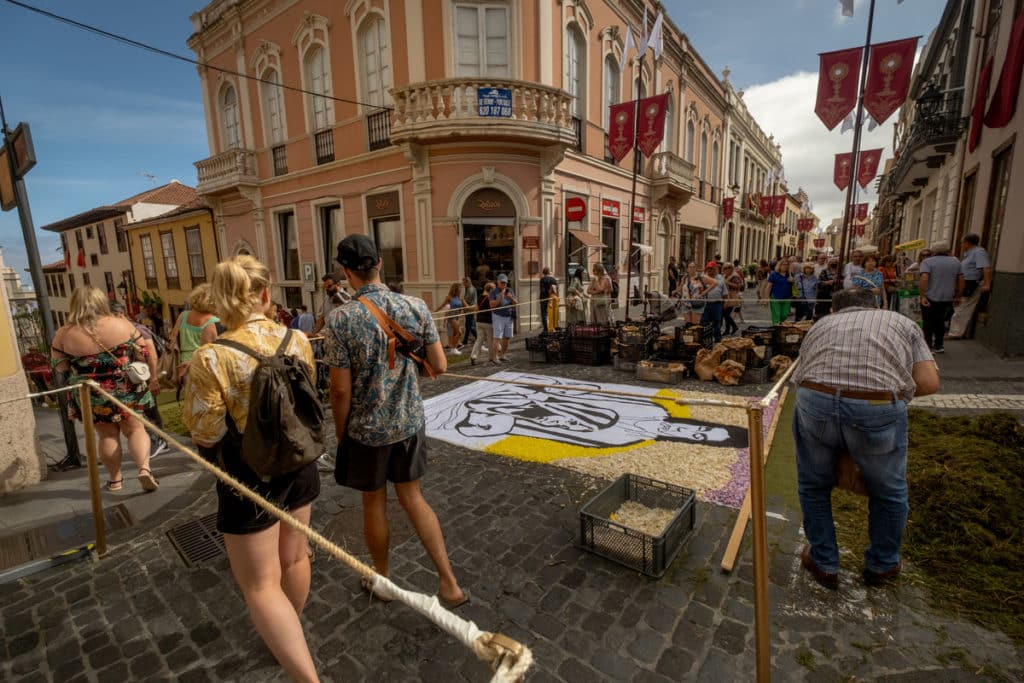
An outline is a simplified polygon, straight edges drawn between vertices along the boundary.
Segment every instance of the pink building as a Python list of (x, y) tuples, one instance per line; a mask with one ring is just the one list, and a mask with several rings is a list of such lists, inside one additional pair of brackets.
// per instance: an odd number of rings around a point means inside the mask
[[(199, 192), (212, 204), (223, 254), (255, 253), (272, 268), (277, 298), (290, 307), (309, 302), (320, 275), (334, 270), (334, 247), (343, 235), (360, 231), (374, 236), (384, 256), (384, 279), (404, 282), (406, 292), (436, 302), (455, 280), (507, 273), (523, 298), (535, 298), (540, 269), (548, 265), (561, 280), (570, 268), (599, 261), (617, 265), (624, 277), (631, 242), (653, 246), (653, 254), (633, 260), (643, 271), (644, 286), (665, 289), (664, 267), (670, 255), (699, 261), (714, 254), (721, 218), (728, 105), (723, 87), (671, 21), (666, 21), (663, 56), (654, 66), (649, 52), (640, 87), (645, 94), (672, 92), (666, 139), (658, 153), (641, 164), (633, 226), (628, 225), (632, 156), (615, 165), (606, 152), (607, 109), (633, 92), (639, 66), (631, 53), (624, 74), (620, 67), (626, 24), (640, 25), (641, 2), (559, 0), (474, 2), (455, 0), (355, 0), (327, 4), (263, 0), (216, 0), (192, 17), (195, 32), (188, 44), (208, 67), (199, 69), (211, 156), (197, 163)], [(571, 198), (582, 198), (586, 209), (581, 219), (568, 221), (563, 207)]]

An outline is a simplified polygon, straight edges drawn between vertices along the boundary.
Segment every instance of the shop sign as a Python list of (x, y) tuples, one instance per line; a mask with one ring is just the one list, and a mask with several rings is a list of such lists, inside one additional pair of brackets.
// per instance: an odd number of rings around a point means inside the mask
[(633, 207), (633, 222), (637, 223), (641, 223), (645, 222), (646, 216), (644, 207)]
[(926, 243), (925, 239), (917, 239), (915, 240), (899, 244), (895, 247), (895, 250), (900, 251), (911, 251), (921, 249), (925, 247)]
[(565, 216), (568, 221), (580, 221), (584, 219), (586, 215), (586, 203), (584, 199), (579, 197), (572, 197), (566, 200), (565, 209)]
[(498, 190), (491, 188), (486, 188), (474, 192), (466, 201), (463, 207), (462, 218), (514, 218), (516, 214), (511, 202), (505, 194)]
[(491, 88), (482, 91), (478, 91), (478, 116), (483, 117), (511, 118), (512, 114), (512, 93), (511, 89), (503, 88)]
[(366, 199), (367, 217), (372, 219), (387, 216), (394, 216), (400, 214), (400, 209), (399, 194), (397, 190), (391, 192), (368, 196)]
[(524, 235), (522, 239), (522, 248), (524, 249), (535, 250), (540, 248), (540, 240), (539, 236), (532, 236)]
[(620, 206), (619, 202), (607, 199), (601, 199), (601, 212), (603, 217), (606, 217), (618, 219), (620, 216)]

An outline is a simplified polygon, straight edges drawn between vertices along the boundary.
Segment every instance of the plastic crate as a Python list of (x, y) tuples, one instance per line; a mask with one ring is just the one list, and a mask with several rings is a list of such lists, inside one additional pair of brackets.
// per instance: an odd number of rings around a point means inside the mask
[(763, 367), (752, 367), (748, 366), (741, 377), (741, 383), (746, 384), (764, 384), (769, 381), (770, 373), (770, 368), (766, 363)]
[(670, 354), (675, 352), (677, 344), (676, 339), (674, 335), (660, 335), (655, 339), (654, 346), (655, 351), (661, 353), (666, 353)]
[(799, 353), (801, 344), (799, 343), (792, 344), (788, 343), (776, 343), (773, 348), (773, 356), (786, 356), (794, 360), (799, 356)]
[(742, 337), (752, 338), (756, 346), (765, 346), (769, 345), (774, 341), (775, 327), (767, 327), (747, 326), (741, 333)]
[(615, 329), (609, 325), (580, 324), (572, 327), (569, 334), (573, 338), (609, 338), (615, 334)]
[(652, 360), (645, 360), (638, 363), (636, 369), (636, 378), (639, 380), (669, 384), (678, 384), (687, 376), (687, 370), (684, 364), (678, 361), (671, 362)]
[(532, 349), (528, 349), (529, 362), (538, 363), (547, 363), (547, 351), (543, 348), (538, 350)]
[(619, 342), (615, 342), (614, 346), (617, 357), (621, 357), (625, 361), (636, 362), (648, 356), (646, 347), (642, 345), (626, 344)]
[(542, 336), (530, 337), (526, 338), (525, 342), (527, 351), (531, 352), (538, 351), (545, 351), (547, 343), (547, 340), (545, 336), (541, 335)]
[(550, 364), (565, 364), (571, 362), (571, 355), (567, 346), (563, 348), (553, 348), (549, 346), (546, 351), (546, 362)]
[(676, 328), (676, 340), (681, 345), (698, 344), (706, 348), (711, 348), (714, 342), (714, 338), (712, 325), (703, 325), (688, 323), (687, 324)]
[(728, 349), (723, 352), (720, 358), (720, 362), (731, 360), (736, 362), (745, 367), (748, 367), (749, 355), (749, 349)]
[[(696, 517), (695, 491), (674, 485), (628, 473), (623, 475), (584, 505), (580, 512), (580, 545), (584, 549), (655, 578), (660, 578), (681, 550), (683, 542), (695, 527)], [(646, 506), (674, 510), (675, 515), (659, 536), (655, 537), (643, 532), (629, 528), (611, 520), (610, 516), (626, 501), (636, 501)]]
[(570, 346), (570, 351), (573, 363), (594, 366), (611, 363), (611, 339), (607, 337), (579, 337), (573, 339)]
[(628, 360), (620, 355), (616, 355), (613, 360), (613, 365), (615, 370), (624, 372), (635, 373), (638, 364), (637, 361)]

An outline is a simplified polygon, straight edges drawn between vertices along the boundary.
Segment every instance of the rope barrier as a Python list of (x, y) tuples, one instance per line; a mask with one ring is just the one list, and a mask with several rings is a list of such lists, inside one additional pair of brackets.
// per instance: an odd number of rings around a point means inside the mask
[(77, 384), (53, 389), (34, 393), (29, 393), (24, 396), (0, 400), (0, 405), (3, 405), (24, 400), (30, 400), (35, 398), (47, 396), (74, 389), (80, 385)]
[(443, 607), (436, 596), (429, 596), (402, 589), (308, 525), (270, 503), (229, 474), (205, 459), (192, 449), (105, 390), (93, 380), (86, 380), (78, 384), (37, 394), (30, 394), (17, 400), (30, 399), (34, 396), (71, 390), (85, 386), (130, 414), (148, 429), (176, 447), (193, 461), (263, 510), (300, 533), (363, 577), (371, 581), (371, 590), (380, 596), (400, 601), (419, 613), (472, 650), (477, 657), (491, 666), (493, 673), (490, 683), (511, 683), (522, 679), (533, 662), (533, 656), (528, 647), (506, 636), (480, 630), (474, 622), (461, 618)]

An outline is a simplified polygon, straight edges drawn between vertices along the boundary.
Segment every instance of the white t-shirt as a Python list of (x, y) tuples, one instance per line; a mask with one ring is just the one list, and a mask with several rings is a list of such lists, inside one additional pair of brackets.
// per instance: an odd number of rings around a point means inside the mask
[(843, 275), (843, 285), (845, 289), (852, 289), (856, 287), (855, 281), (855, 277), (863, 272), (863, 267), (850, 262), (844, 266)]

